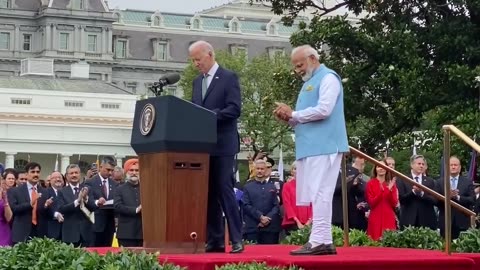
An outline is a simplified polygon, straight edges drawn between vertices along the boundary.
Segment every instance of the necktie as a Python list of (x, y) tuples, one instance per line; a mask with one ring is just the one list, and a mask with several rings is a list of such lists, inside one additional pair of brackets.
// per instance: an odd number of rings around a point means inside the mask
[(106, 180), (103, 180), (103, 186), (102, 184), (103, 194), (106, 200), (108, 197), (106, 184)]
[(451, 188), (452, 190), (456, 189), (457, 181), (457, 177), (456, 179), (455, 177), (451, 179)]
[(205, 73), (202, 79), (202, 100), (204, 99), (208, 88), (208, 86), (207, 86), (209, 74), (207, 73), (206, 75)]
[(32, 224), (37, 225), (37, 199), (38, 195), (36, 191), (36, 187), (32, 187), (31, 197), (31, 201), (34, 201), (32, 212)]
[(75, 195), (75, 197), (77, 197), (79, 193), (78, 191), (78, 187), (74, 187)]
[(416, 175), (415, 180), (417, 183), (420, 183), (418, 175), (417, 177)]

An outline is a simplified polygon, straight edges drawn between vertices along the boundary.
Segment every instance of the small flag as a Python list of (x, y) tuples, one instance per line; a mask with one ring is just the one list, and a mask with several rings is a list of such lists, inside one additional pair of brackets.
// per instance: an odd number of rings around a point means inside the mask
[(279, 177), (280, 181), (284, 181), (284, 170), (283, 153), (282, 148), (280, 145), (279, 162), (278, 167)]

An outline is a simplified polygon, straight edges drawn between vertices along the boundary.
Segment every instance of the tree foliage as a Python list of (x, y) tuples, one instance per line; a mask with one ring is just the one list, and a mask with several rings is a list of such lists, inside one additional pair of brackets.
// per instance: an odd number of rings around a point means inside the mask
[[(262, 55), (249, 60), (244, 54), (238, 54), (234, 55), (221, 51), (216, 53), (216, 59), (219, 64), (226, 68), (236, 72), (240, 79), (240, 83), (242, 96), (242, 114), (240, 120), (240, 135), (245, 144), (251, 146), (251, 150), (257, 152), (261, 150), (271, 152), (281, 144), (287, 149), (291, 149), (293, 142), (291, 136), (292, 130), (286, 125), (282, 124), (275, 120), (272, 113), (275, 107), (274, 101), (282, 101), (291, 104), (295, 101), (299, 88), (300, 82), (296, 77), (292, 76), (290, 63), (288, 57), (281, 55), (272, 58), (267, 55)], [(199, 72), (190, 64), (184, 71), (180, 85), (185, 90), (184, 98), (190, 101), (192, 93), (192, 82)]]
[[(377, 154), (388, 138), (391, 142), (391, 146), (399, 150), (411, 148), (414, 140), (413, 131), (423, 131), (418, 139), (421, 143), (420, 151), (435, 151), (435, 158), (440, 158), (441, 150), (441, 127), (445, 124), (454, 124), (471, 137), (480, 137), (479, 89), (480, 69), (480, 0), (406, 0), (402, 1), (388, 0), (307, 1), (299, 0), (271, 0), (272, 10), (277, 14), (284, 14), (289, 22), (305, 8), (314, 8), (317, 12), (317, 16), (307, 23), (300, 24), (300, 29), (291, 38), (292, 45), (309, 44), (322, 50), (322, 60), (329, 66), (338, 71), (344, 79), (346, 116), (351, 145), (357, 145), (357, 140), (361, 141), (363, 150), (370, 154)], [(351, 13), (365, 15), (357, 22), (353, 22), (345, 16), (320, 16), (340, 8), (347, 8)], [(469, 148), (455, 142), (451, 153), (463, 155), (466, 159)], [(332, 6), (323, 6), (328, 2), (333, 2)]]

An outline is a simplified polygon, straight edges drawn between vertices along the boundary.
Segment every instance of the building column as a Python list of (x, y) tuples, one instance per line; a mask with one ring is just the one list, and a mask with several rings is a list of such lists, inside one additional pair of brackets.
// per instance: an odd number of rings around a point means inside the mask
[(53, 27), (52, 40), (52, 50), (58, 50), (59, 46), (58, 41), (59, 38), (57, 33), (58, 33), (57, 29), (57, 25), (55, 24), (53, 24), (52, 27)]
[(51, 30), (52, 24), (48, 23), (45, 27), (46, 29), (45, 46), (45, 50), (51, 50), (51, 41), (52, 39), (51, 34)]
[(113, 53), (113, 29), (111, 28), (109, 28), (108, 34), (107, 47), (107, 51), (109, 54)]
[(123, 168), (123, 158), (125, 158), (125, 156), (118, 156), (114, 157), (116, 158), (117, 167), (118, 166)]
[(75, 25), (74, 38), (74, 50), (75, 52), (79, 52), (81, 50), (80, 46), (81, 42), (81, 31), (82, 27), (81, 25), (77, 25), (76, 27)]
[(102, 33), (102, 39), (101, 37), (102, 43), (102, 54), (106, 54), (108, 49), (108, 27), (104, 27)]
[(6, 152), (8, 153), (4, 153), (6, 154), (5, 163), (5, 168), (14, 168), (15, 155), (18, 153), (12, 152)]
[(61, 168), (60, 172), (63, 174), (67, 172), (66, 171), (67, 168), (70, 164), (70, 159), (71, 155), (67, 154), (62, 154), (61, 157)]
[(81, 52), (85, 52), (86, 50), (86, 42), (85, 31), (85, 27), (83, 26), (79, 26), (81, 27), (80, 30), (80, 50)]
[[(20, 36), (20, 26), (16, 25), (15, 28), (15, 32), (14, 36), (15, 38), (14, 51), (20, 51), (21, 49), (20, 44), (22, 41), (21, 37)], [(31, 44), (33, 44), (33, 38), (31, 41)]]

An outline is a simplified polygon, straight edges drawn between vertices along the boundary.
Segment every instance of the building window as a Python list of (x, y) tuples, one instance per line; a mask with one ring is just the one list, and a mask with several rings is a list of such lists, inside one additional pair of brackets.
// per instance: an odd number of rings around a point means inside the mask
[(82, 101), (65, 101), (64, 104), (65, 107), (78, 108), (82, 108), (84, 106), (84, 102)]
[(231, 32), (239, 32), (238, 22), (232, 22), (231, 27)]
[(198, 19), (194, 19), (193, 22), (193, 29), (200, 29), (200, 20)]
[(158, 56), (158, 60), (165, 61), (167, 60), (168, 47), (168, 43), (164, 42), (159, 42), (158, 45), (157, 50)]
[(60, 33), (59, 38), (59, 49), (62, 50), (69, 50), (69, 38), (70, 34), (68, 33)]
[(120, 109), (120, 104), (118, 103), (101, 103), (101, 108), (104, 109), (112, 109), (116, 110)]
[(0, 34), (0, 49), (3, 50), (9, 50), (10, 48), (10, 33), (3, 32), (1, 33)]
[(276, 33), (276, 28), (274, 24), (270, 24), (272, 25), (269, 25), (268, 30), (268, 34), (271, 35), (275, 35)]
[(248, 55), (248, 50), (246, 46), (240, 45), (233, 45), (235, 46), (231, 46), (230, 51), (231, 49), (231, 54), (236, 55), (244, 55), (246, 58)]
[(31, 50), (32, 40), (32, 35), (30, 34), (23, 34), (23, 50), (25, 51), (29, 51)]
[(75, 9), (84, 10), (85, 8), (85, 0), (75, 0), (74, 3), (74, 7)]
[(31, 105), (31, 99), (29, 98), (11, 98), (11, 104), (18, 105)]
[(19, 170), (23, 171), (25, 168), (26, 164), (28, 164), (28, 161), (23, 159), (19, 159), (14, 161), (14, 169), (18, 171)]
[(125, 83), (126, 88), (132, 93), (135, 94), (137, 93), (137, 83), (135, 82), (128, 82), (130, 83)]
[(0, 0), (0, 8), (11, 8), (11, 0)]
[(125, 40), (118, 40), (116, 41), (115, 52), (115, 57), (118, 58), (126, 58), (127, 45), (127, 41)]
[(154, 26), (160, 26), (160, 17), (159, 16), (155, 16), (154, 19)]
[(268, 53), (270, 58), (272, 58), (272, 59), (276, 57), (277, 56), (286, 54), (285, 53), (285, 52), (283, 48), (268, 48)]
[(177, 87), (175, 86), (169, 86), (167, 87), (166, 87), (165, 91), (167, 95), (171, 95), (176, 96), (177, 94)]
[(97, 35), (88, 35), (88, 38), (87, 43), (88, 41), (87, 47), (87, 51), (92, 52), (96, 52), (97, 50)]

